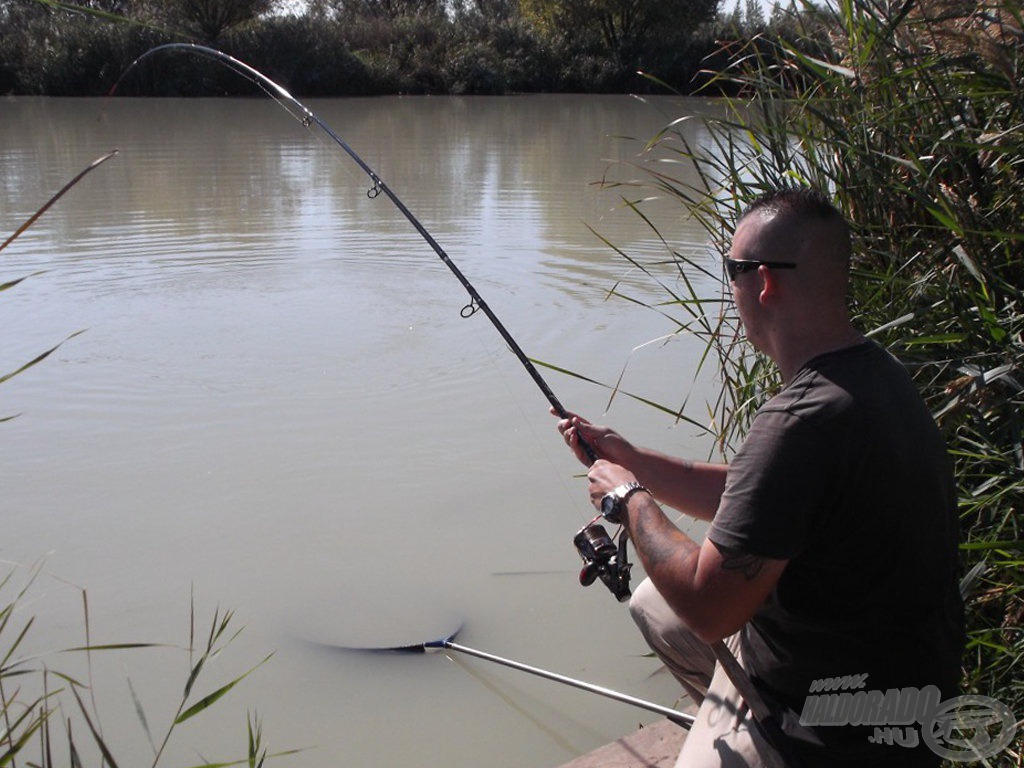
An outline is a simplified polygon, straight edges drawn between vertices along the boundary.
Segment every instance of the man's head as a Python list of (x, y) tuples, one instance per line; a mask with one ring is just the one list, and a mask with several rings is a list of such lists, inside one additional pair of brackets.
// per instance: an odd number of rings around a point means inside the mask
[(849, 228), (843, 217), (822, 193), (808, 188), (786, 188), (761, 196), (750, 204), (739, 216), (727, 264), (734, 298), (749, 339), (759, 349), (781, 363), (793, 347), (820, 346), (832, 338), (850, 333), (846, 304), (851, 249)]
[(776, 190), (762, 195), (749, 204), (741, 213), (736, 222), (736, 230), (749, 218), (771, 219), (776, 227), (775, 234), (784, 236), (784, 240), (769, 242), (766, 246), (792, 254), (796, 251), (819, 258), (829, 257), (838, 260), (842, 265), (844, 273), (848, 268), (851, 250), (849, 228), (844, 218), (823, 193), (813, 188), (795, 187)]

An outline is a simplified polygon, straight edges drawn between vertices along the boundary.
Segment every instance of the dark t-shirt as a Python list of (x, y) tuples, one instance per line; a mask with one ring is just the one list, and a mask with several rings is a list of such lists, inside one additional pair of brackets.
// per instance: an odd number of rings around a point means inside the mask
[[(743, 662), (765, 697), (788, 712), (788, 719), (819, 723), (802, 732), (828, 749), (797, 741), (807, 765), (852, 765), (925, 765), (939, 762), (921, 739), (921, 723), (898, 725), (894, 705), (928, 686), (937, 686), (944, 702), (957, 693), (964, 624), (957, 582), (957, 514), (952, 471), (943, 440), (908, 374), (898, 362), (872, 341), (810, 360), (786, 388), (758, 411), (744, 444), (731, 463), (722, 501), (708, 534), (713, 543), (745, 553), (790, 561), (771, 596), (742, 631)], [(849, 706), (856, 691), (876, 692), (874, 722), (857, 727), (856, 718), (826, 707)], [(919, 742), (917, 750), (884, 741), (894, 735)], [(887, 704), (878, 711), (878, 697), (891, 690)]]

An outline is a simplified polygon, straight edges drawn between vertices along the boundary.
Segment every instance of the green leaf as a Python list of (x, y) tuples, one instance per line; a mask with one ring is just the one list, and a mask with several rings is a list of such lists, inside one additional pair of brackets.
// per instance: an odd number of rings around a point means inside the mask
[(933, 206), (926, 206), (928, 212), (945, 227), (958, 235), (963, 235), (963, 229), (948, 213)]
[(1024, 548), (1024, 540), (996, 540), (992, 541), (966, 542), (960, 544), (959, 547), (962, 551), (972, 551), (998, 549), (1017, 550)]
[(945, 334), (936, 334), (906, 339), (902, 341), (903, 345), (907, 347), (914, 347), (938, 345), (950, 345), (962, 343), (969, 335), (965, 333), (947, 333)]
[(3, 383), (16, 376), (44, 360), (68, 341), (84, 332), (84, 330), (80, 330), (70, 335), (56, 345), (42, 353), (32, 360), (13, 371), (7, 374), (0, 376), (0, 383)]
[(174, 720), (175, 724), (180, 724), (190, 719), (208, 708), (225, 695), (242, 679), (238, 678), (204, 697), (198, 702), (186, 710)]
[(87, 652), (95, 651), (120, 650), (169, 647), (163, 644), (135, 642), (137, 643), (119, 643), (92, 645), (74, 647), (62, 650), (63, 653)]
[(229, 692), (236, 685), (269, 660), (273, 654), (269, 654), (266, 658), (243, 674), (225, 685), (204, 697), (180, 714), (174, 721), (175, 725), (185, 722), (208, 708)]
[(44, 270), (39, 270), (28, 275), (0, 284), (0, 292), (10, 289), (17, 286), (22, 282), (30, 277), (37, 276), (44, 273)]

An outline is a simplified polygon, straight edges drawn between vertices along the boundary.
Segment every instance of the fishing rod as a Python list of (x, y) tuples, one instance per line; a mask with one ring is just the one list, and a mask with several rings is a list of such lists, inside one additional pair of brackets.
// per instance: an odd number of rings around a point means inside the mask
[[(213, 59), (258, 86), (306, 128), (316, 125), (360, 167), (374, 184), (366, 194), (374, 199), (382, 193), (391, 201), (459, 281), (470, 296), (470, 301), (460, 312), (462, 317), (469, 318), (479, 310), (488, 318), (544, 395), (558, 416), (568, 418), (569, 414), (517, 342), (476, 289), (420, 221), (371, 167), (317, 115), (272, 79), (244, 62), (217, 49), (190, 43), (168, 43), (149, 49), (134, 60), (125, 70), (109, 91), (111, 98), (128, 74), (145, 59), (164, 51), (185, 51)], [(598, 575), (620, 602), (629, 597), (628, 585), (630, 565), (626, 556), (627, 532), (621, 529), (617, 548), (597, 521), (598, 516), (575, 535), (574, 543), (585, 564), (580, 576), (581, 585), (589, 585)], [(735, 677), (746, 683), (746, 674), (723, 643), (719, 643), (713, 648), (720, 661), (733, 659), (727, 670), (731, 679)], [(537, 673), (536, 669), (478, 652), (472, 652), (480, 657)], [(596, 453), (588, 443), (579, 438), (579, 445), (590, 464), (597, 460)], [(468, 653), (473, 650), (457, 646), (448, 638), (440, 646)], [(764, 717), (768, 726), (776, 725), (768, 713), (763, 712), (758, 722)]]
[[(383, 193), (403, 215), (458, 280), (470, 296), (470, 303), (459, 313), (466, 319), (481, 310), (499, 333), (549, 402), (554, 412), (562, 418), (568, 418), (569, 414), (517, 342), (469, 280), (420, 221), (371, 167), (315, 113), (300, 102), (283, 87), (251, 66), (217, 49), (190, 43), (170, 43), (155, 47), (145, 52), (132, 62), (110, 90), (109, 96), (113, 96), (127, 75), (145, 59), (164, 51), (184, 51), (211, 58), (258, 86), (306, 128), (318, 127), (359, 166), (373, 183), (367, 195), (373, 199)], [(575, 535), (573, 542), (584, 563), (579, 582), (586, 587), (599, 577), (620, 602), (629, 598), (629, 574), (631, 566), (626, 553), (628, 537), (624, 528), (620, 529), (618, 547), (595, 518)], [(590, 464), (598, 459), (591, 446), (580, 438), (579, 444)], [(462, 650), (449, 643), (450, 650)]]
[[(213, 59), (260, 88), (306, 128), (316, 126), (351, 158), (373, 183), (367, 194), (372, 199), (383, 193), (403, 215), (458, 280), (470, 296), (470, 301), (461, 311), (461, 316), (468, 319), (479, 310), (484, 313), (549, 402), (554, 412), (563, 419), (570, 415), (520, 346), (469, 280), (425, 227), (397, 195), (363, 159), (360, 155), (317, 115), (292, 95), (282, 86), (251, 66), (220, 50), (192, 43), (168, 43), (150, 49), (131, 62), (110, 90), (108, 96), (112, 96), (132, 70), (147, 58), (166, 51), (188, 52)], [(628, 536), (624, 527), (611, 537), (595, 518), (574, 534), (573, 543), (584, 564), (578, 580), (587, 587), (599, 577), (620, 602), (629, 598), (629, 576), (631, 567), (627, 554)], [(579, 438), (579, 445), (590, 465), (597, 460), (596, 451), (585, 441)], [(617, 535), (618, 545), (613, 541)]]
[[(145, 59), (164, 51), (184, 51), (214, 59), (258, 86), (306, 128), (317, 126), (359, 166), (372, 182), (368, 197), (376, 199), (382, 192), (403, 215), (458, 280), (470, 296), (470, 302), (459, 312), (463, 318), (469, 318), (479, 310), (487, 317), (536, 384), (560, 418), (568, 418), (569, 414), (523, 350), (476, 289), (427, 229), (397, 195), (365, 161), (317, 115), (293, 96), (282, 86), (251, 66), (217, 49), (190, 43), (168, 43), (149, 49), (131, 63), (110, 90), (108, 96), (113, 96), (121, 83), (133, 69)], [(592, 464), (598, 458), (590, 445), (580, 440), (581, 447)]]

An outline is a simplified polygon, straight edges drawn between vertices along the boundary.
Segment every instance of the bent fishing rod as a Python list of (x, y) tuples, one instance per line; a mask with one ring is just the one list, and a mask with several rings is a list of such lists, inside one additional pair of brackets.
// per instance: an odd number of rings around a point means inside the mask
[[(170, 43), (155, 47), (145, 52), (132, 62), (110, 90), (109, 96), (113, 96), (128, 74), (145, 59), (165, 51), (187, 52), (213, 59), (256, 85), (305, 127), (310, 129), (315, 125), (353, 160), (373, 183), (367, 195), (373, 199), (383, 193), (407, 220), (458, 280), (470, 296), (470, 302), (459, 313), (466, 319), (481, 310), (496, 329), (551, 405), (553, 411), (562, 418), (568, 418), (569, 414), (517, 342), (469, 280), (425, 227), (397, 195), (362, 157), (317, 115), (293, 96), (282, 86), (251, 66), (217, 49), (190, 43)], [(587, 586), (599, 576), (621, 602), (629, 596), (628, 583), (630, 565), (626, 556), (627, 533), (621, 529), (617, 548), (595, 519), (575, 535), (574, 544), (586, 563), (579, 579), (582, 585)], [(596, 452), (581, 438), (578, 443), (590, 464), (597, 460)], [(443, 647), (466, 653), (472, 652), (451, 642)], [(480, 657), (498, 662), (497, 657), (476, 653)], [(538, 674), (537, 669), (519, 665), (520, 669)], [(572, 681), (573, 685), (584, 688), (590, 685)], [(608, 696), (608, 691), (595, 691)], [(508, 666), (516, 666), (502, 659)]]
[[(258, 86), (306, 128), (316, 126), (351, 158), (370, 179), (373, 185), (367, 193), (368, 197), (375, 198), (382, 193), (389, 199), (448, 268), (469, 294), (471, 300), (461, 311), (462, 318), (469, 318), (479, 310), (487, 317), (536, 384), (560, 418), (567, 418), (569, 414), (517, 342), (468, 279), (425, 227), (396, 194), (362, 158), (316, 114), (288, 92), (285, 88), (251, 66), (217, 49), (190, 43), (168, 43), (153, 48), (143, 53), (130, 64), (107, 94), (112, 97), (120, 85), (131, 71), (144, 60), (161, 52), (174, 51), (188, 52), (213, 59)], [(592, 447), (581, 441), (582, 447), (591, 464), (598, 459)]]
[[(305, 127), (310, 128), (315, 125), (351, 158), (370, 179), (373, 185), (366, 194), (372, 199), (384, 193), (458, 280), (470, 296), (470, 302), (461, 310), (462, 317), (469, 318), (479, 310), (487, 317), (560, 417), (568, 418), (569, 414), (517, 342), (476, 289), (420, 221), (371, 167), (317, 115), (293, 96), (282, 86), (251, 66), (217, 49), (190, 43), (168, 43), (149, 49), (133, 61), (125, 70), (109, 91), (111, 98), (131, 71), (145, 59), (165, 51), (183, 51), (211, 58), (255, 84)], [(577, 533), (574, 543), (586, 564), (579, 581), (586, 586), (596, 577), (586, 572), (596, 564), (598, 574), (621, 602), (628, 596), (628, 586), (623, 591), (623, 581), (627, 585), (630, 566), (625, 553), (628, 538), (625, 528), (621, 529), (618, 548), (614, 546), (595, 519)], [(722, 642), (712, 647), (721, 662), (726, 663), (730, 678), (744, 683), (740, 689), (750, 705), (752, 697), (761, 716), (754, 716), (758, 724), (776, 725), (756, 695), (747, 699), (747, 693), (755, 694), (742, 668)], [(444, 647), (539, 674), (539, 670), (453, 644), (449, 639), (434, 647)], [(596, 452), (581, 438), (579, 444), (590, 464), (597, 460)], [(590, 685), (572, 681), (573, 685), (583, 688)]]
[[(317, 127), (352, 159), (373, 183), (367, 194), (372, 199), (384, 194), (407, 220), (458, 280), (470, 296), (470, 301), (460, 312), (467, 319), (479, 310), (484, 313), (549, 402), (554, 412), (563, 419), (570, 415), (520, 346), (469, 280), (420, 221), (368, 163), (324, 121), (279, 84), (251, 66), (220, 50), (192, 43), (168, 43), (150, 49), (131, 62), (107, 94), (112, 97), (130, 72), (143, 61), (162, 52), (173, 51), (190, 53), (213, 59), (260, 88), (306, 128)], [(620, 602), (629, 598), (629, 574), (631, 566), (627, 556), (628, 535), (624, 527), (618, 531), (618, 547), (595, 518), (576, 533), (573, 542), (584, 563), (579, 580), (586, 587), (599, 577)], [(580, 438), (579, 445), (589, 465), (598, 459), (592, 446)]]

